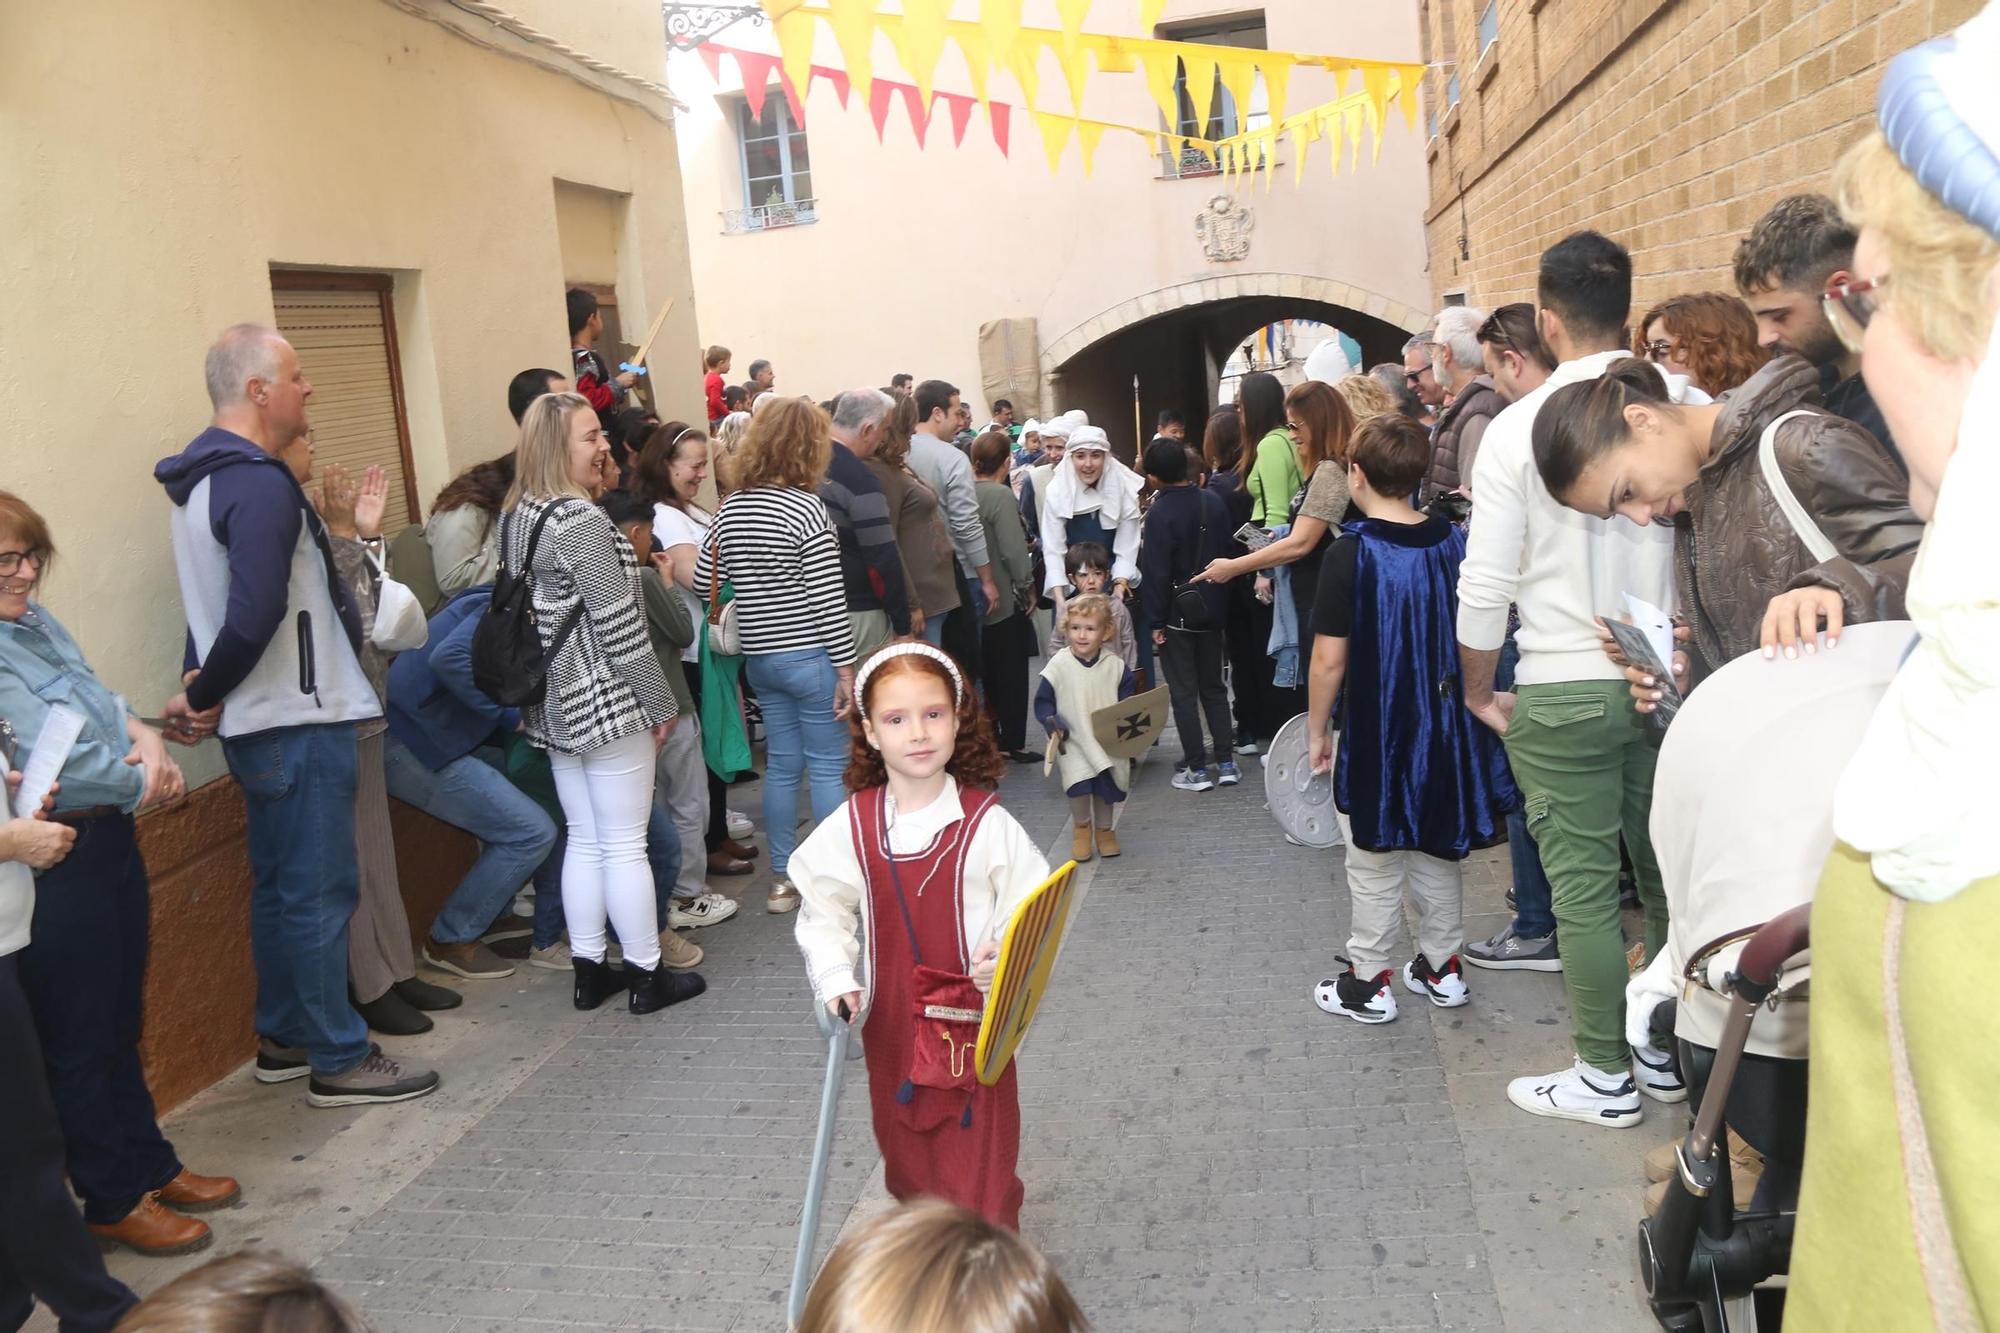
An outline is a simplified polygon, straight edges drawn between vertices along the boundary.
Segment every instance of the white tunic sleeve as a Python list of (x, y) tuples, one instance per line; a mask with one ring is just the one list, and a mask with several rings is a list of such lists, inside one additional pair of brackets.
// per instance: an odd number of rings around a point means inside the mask
[(1050, 867), (1030, 835), (1012, 815), (997, 806), (987, 813), (974, 837), (967, 860), (964, 902), (966, 936), (969, 954), (998, 927), (1003, 927), (1030, 893), (1049, 877)]
[(816, 999), (823, 1004), (841, 995), (862, 989), (856, 974), (861, 944), (863, 902), (866, 896), (865, 875), (852, 839), (849, 803), (845, 802), (794, 850), (787, 871), (801, 898), (794, 935), (803, 954)]

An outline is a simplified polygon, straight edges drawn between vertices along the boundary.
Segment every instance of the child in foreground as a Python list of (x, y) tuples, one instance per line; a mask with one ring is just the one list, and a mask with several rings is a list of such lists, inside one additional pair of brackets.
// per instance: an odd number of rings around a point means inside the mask
[(1090, 1325), (1048, 1260), (1022, 1239), (961, 1208), (933, 1199), (900, 1205), (867, 1221), (836, 1246), (810, 1291), (798, 1333), (1086, 1333)]
[(247, 1250), (208, 1262), (165, 1285), (129, 1312), (117, 1326), (121, 1333), (267, 1333), (273, 1329), (290, 1333), (369, 1333), (369, 1326), (346, 1302), (320, 1284), (305, 1266), (268, 1251)]
[[(1074, 825), (1071, 859), (1085, 863), (1095, 853), (1114, 858), (1122, 852), (1112, 824), (1113, 806), (1124, 800), (1130, 783), (1130, 760), (1108, 758), (1087, 726), (1093, 713), (1131, 695), (1137, 686), (1130, 662), (1105, 647), (1113, 627), (1113, 600), (1102, 595), (1084, 594), (1064, 603), (1062, 627), (1068, 645), (1053, 653), (1042, 672), (1034, 703), (1035, 717), (1058, 746), (1056, 768), (1070, 801)], [(1086, 729), (1078, 732), (1071, 720), (1082, 719)]]
[(1112, 555), (1106, 547), (1096, 542), (1082, 542), (1068, 548), (1064, 555), (1065, 571), (1072, 591), (1060, 603), (1045, 656), (1053, 657), (1068, 645), (1061, 608), (1066, 607), (1070, 598), (1081, 595), (1104, 595), (1109, 602), (1113, 625), (1106, 642), (1127, 666), (1135, 666), (1138, 660), (1136, 636), (1130, 614), (1121, 597), (1111, 590)]
[[(789, 868), (802, 900), (795, 931), (818, 1002), (862, 1028), (874, 1128), (891, 1194), (899, 1200), (936, 1195), (1011, 1230), (1017, 1229), (1023, 1186), (1016, 1173), (1021, 1125), (1014, 1064), (991, 1089), (978, 1085), (973, 1060), (985, 999), (997, 962), (1001, 932), (1019, 904), (1048, 877), (1049, 867), (1025, 829), (1000, 807), (993, 793), (1005, 766), (982, 708), (952, 658), (926, 643), (898, 642), (875, 652), (859, 669), (851, 712), (852, 756), (844, 780), (852, 795), (795, 850)], [(868, 989), (856, 978), (865, 939)]]
[[(1455, 623), (1456, 588), (1466, 537), (1446, 520), (1418, 512), (1409, 502), (1428, 466), (1431, 446), (1422, 427), (1399, 414), (1366, 422), (1352, 439), (1348, 477), (1350, 495), (1365, 517), (1350, 522), (1326, 553), (1310, 621), (1314, 632), (1309, 680), (1310, 765), (1314, 773), (1334, 772), (1335, 802), (1347, 840), (1346, 870), (1353, 908), (1346, 971), (1314, 988), (1319, 1008), (1366, 1023), (1386, 1023), (1397, 1017), (1389, 952), (1401, 931), (1405, 889), (1417, 905), (1419, 949), (1401, 971), (1406, 988), (1440, 1007), (1457, 1007), (1469, 999), (1458, 954), (1463, 944), (1462, 862), (1471, 850), (1497, 842), (1518, 799), (1498, 739), (1462, 705)], [(1331, 756), (1333, 728), (1342, 733), (1337, 762)]]

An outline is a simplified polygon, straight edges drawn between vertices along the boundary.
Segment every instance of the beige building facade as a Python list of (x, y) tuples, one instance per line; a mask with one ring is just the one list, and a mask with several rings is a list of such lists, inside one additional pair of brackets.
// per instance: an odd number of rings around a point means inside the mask
[[(718, 80), (696, 54), (672, 57), (673, 84), (689, 107), (678, 118), (702, 340), (733, 350), (732, 381), (746, 380), (751, 359), (772, 360), (779, 388), (821, 398), (904, 371), (957, 383), (983, 422), (992, 397), (1005, 392), (1023, 416), (1082, 406), (1124, 452), (1134, 443), (1133, 375), (1149, 435), (1155, 411), (1172, 406), (1199, 420), (1229, 354), (1263, 324), (1295, 316), (1331, 322), (1359, 339), (1373, 360), (1395, 355), (1407, 333), (1423, 326), (1432, 293), (1424, 268), (1422, 139), (1392, 106), (1379, 154), (1332, 174), (1325, 142), (1311, 144), (1300, 185), (1291, 142), (1281, 144), (1272, 180), (1233, 182), (1158, 154), (1137, 136), (1107, 132), (1087, 176), (1074, 141), (1052, 174), (1035, 124), (1018, 109), (1010, 113), (1011, 155), (1002, 156), (978, 108), (957, 147), (945, 104), (937, 103), (922, 147), (901, 101), (892, 102), (880, 142), (865, 103), (817, 80), (805, 102), (804, 126), (793, 125), (775, 74), (761, 115), (749, 114), (736, 62), (722, 58)], [(1090, 7), (1086, 30), (1382, 60), (1414, 60), (1419, 42), (1413, 7), (1268, 0), (1262, 7), (1168, 0), (1154, 29), (1141, 33), (1138, 0), (1100, 0)], [(1079, 114), (1115, 124), (1168, 130), (1141, 73), (1091, 75)], [(1331, 73), (1295, 70), (1285, 106), (1295, 112), (1339, 96)], [(1070, 114), (1068, 94), (1053, 56), (1044, 52), (1037, 107)], [(713, 38), (721, 46), (776, 53), (771, 30), (741, 23)], [(958, 47), (947, 44), (935, 86), (954, 94), (973, 91)], [(980, 330), (1004, 320), (1023, 374), (995, 376), (999, 336)], [(1262, 89), (1239, 108), (1230, 100), (1223, 129), (1255, 126)], [(909, 82), (885, 38), (876, 37), (875, 74)], [(1011, 74), (993, 74), (990, 95), (1017, 108), (1025, 101)], [(1025, 24), (1057, 27), (1054, 0), (1027, 0)], [(822, 27), (814, 63), (844, 69), (840, 48)], [(977, 17), (975, 0), (959, 0), (952, 18)], [(1200, 219), (1213, 209), (1226, 219), (1205, 232)]]
[(1632, 250), (1638, 307), (1687, 290), (1734, 290), (1729, 264), (1736, 244), (1770, 205), (1788, 194), (1827, 189), (1831, 166), (1871, 119), (1882, 65), (1895, 54), (1960, 23), (1979, 9), (1981, 0), (1418, 0), (1424, 58), (1435, 63), (1427, 93), (1428, 234), (1433, 297), (1487, 306), (1533, 298), (1539, 254), (1563, 235), (1586, 228), (1598, 229)]
[[(518, 369), (569, 366), (563, 289), (585, 282), (609, 298), (630, 342), (673, 300), (651, 359), (673, 367), (694, 364), (696, 315), (659, 11), (650, 0), (505, 0), (504, 10), (443, 0), (199, 0), (174, 6), (81, 2), (9, 8), (0, 52), (0, 418), (8, 422), (0, 486), (21, 494), (49, 518), (59, 555), (41, 592), (107, 681), (150, 715), (178, 688), (184, 625), (168, 538), (168, 503), (151, 471), (206, 424), (203, 351), (219, 330), (238, 321), (276, 322), (292, 335), (317, 390), (309, 406), (320, 462), (383, 463), (393, 474), (390, 527), (417, 521), (452, 474), (513, 445), (504, 388)], [(140, 822), (154, 879), (156, 928), (148, 1048), (163, 1101), (203, 1085), (248, 1052), (250, 987), (241, 803), (212, 743), (184, 758), (195, 795)], [(436, 826), (402, 840), (412, 926), (423, 931), (465, 845)], [(698, 383), (661, 375), (663, 412), (697, 411)]]

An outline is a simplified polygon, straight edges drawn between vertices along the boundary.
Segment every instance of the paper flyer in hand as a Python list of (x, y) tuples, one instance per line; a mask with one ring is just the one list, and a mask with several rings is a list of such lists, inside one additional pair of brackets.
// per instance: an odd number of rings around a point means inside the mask
[(67, 705), (57, 704), (51, 706), (32, 748), (14, 804), (16, 817), (32, 818), (57, 780), (84, 725), (84, 715)]
[(1651, 604), (1628, 593), (1624, 596), (1630, 623), (1606, 618), (1607, 627), (1627, 661), (1653, 676), (1662, 695), (1652, 715), (1663, 729), (1678, 711), (1682, 697), (1670, 667), (1673, 656), (1673, 628), (1671, 618)]

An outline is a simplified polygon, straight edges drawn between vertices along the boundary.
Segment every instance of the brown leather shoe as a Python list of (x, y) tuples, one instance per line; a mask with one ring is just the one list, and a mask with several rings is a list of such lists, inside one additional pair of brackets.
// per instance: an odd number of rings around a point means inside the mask
[(723, 842), (720, 850), (736, 860), (750, 861), (756, 859), (759, 855), (761, 849), (730, 837)]
[(224, 1206), (236, 1200), (240, 1194), (240, 1187), (235, 1179), (227, 1177), (212, 1177), (197, 1175), (184, 1168), (177, 1175), (157, 1192), (161, 1202), (181, 1212), (199, 1212)]
[(116, 1223), (107, 1225), (91, 1224), (89, 1229), (103, 1246), (123, 1246), (147, 1257), (163, 1257), (187, 1253), (205, 1248), (214, 1238), (206, 1223), (171, 1210), (161, 1203), (158, 1193), (145, 1195), (128, 1215)]

